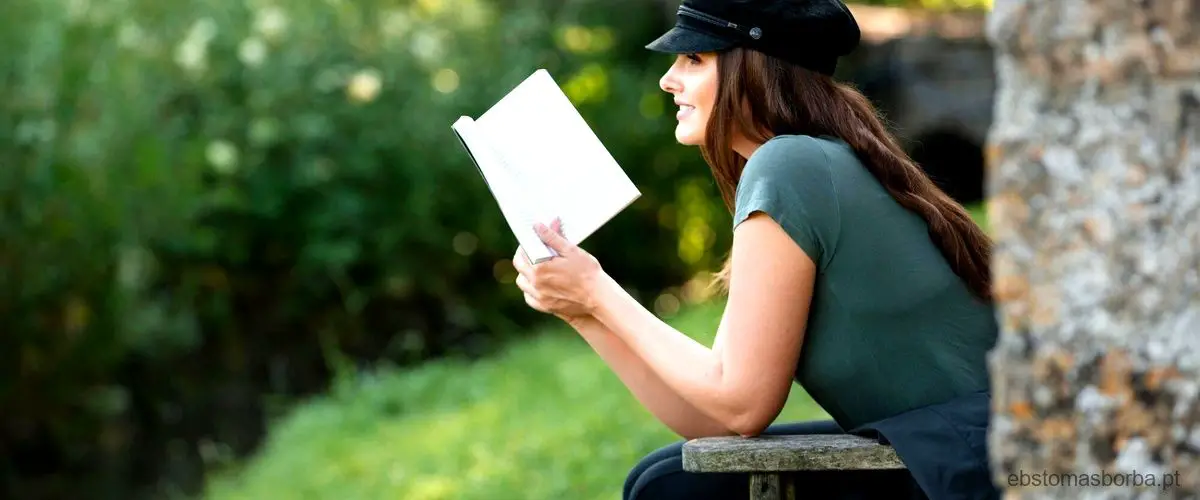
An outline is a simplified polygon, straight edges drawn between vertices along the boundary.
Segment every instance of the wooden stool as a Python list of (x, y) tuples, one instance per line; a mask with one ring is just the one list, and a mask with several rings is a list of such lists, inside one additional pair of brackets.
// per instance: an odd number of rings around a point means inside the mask
[(904, 465), (892, 447), (864, 437), (845, 434), (825, 435), (791, 435), (787, 436), (763, 435), (751, 438), (737, 437), (712, 437), (689, 440), (682, 448), (683, 467), (685, 471), (703, 473), (727, 473), (734, 472), (750, 474), (750, 498), (756, 500), (795, 500), (796, 494), (791, 472), (825, 470), (864, 470), (905, 469)]

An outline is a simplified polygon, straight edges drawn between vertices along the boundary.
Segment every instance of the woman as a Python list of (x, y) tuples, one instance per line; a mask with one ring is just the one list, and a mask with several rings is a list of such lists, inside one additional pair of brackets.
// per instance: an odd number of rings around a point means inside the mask
[[(878, 436), (891, 443), (908, 467), (907, 471), (812, 474), (803, 491), (822, 484), (818, 498), (887, 498), (996, 497), (988, 476), (985, 440), (989, 405), (986, 354), (997, 338), (989, 282), (990, 241), (961, 207), (940, 191), (889, 135), (864, 96), (830, 78), (838, 59), (857, 46), (860, 31), (840, 0), (688, 1), (680, 7), (676, 26), (647, 47), (678, 56), (659, 84), (679, 105), (676, 140), (701, 149), (733, 218), (733, 250), (716, 280), (729, 297), (711, 349), (664, 323), (628, 295), (591, 255), (569, 243), (554, 228), (536, 227), (540, 235), (560, 256), (532, 267), (519, 252), (513, 259), (527, 304), (569, 322), (650, 412), (683, 438), (725, 435), (850, 432)], [(628, 474), (624, 498), (745, 498), (748, 478), (732, 474), (694, 474), (681, 471), (680, 441), (648, 455)], [(771, 425), (784, 405), (794, 378), (832, 417), (832, 421)]]

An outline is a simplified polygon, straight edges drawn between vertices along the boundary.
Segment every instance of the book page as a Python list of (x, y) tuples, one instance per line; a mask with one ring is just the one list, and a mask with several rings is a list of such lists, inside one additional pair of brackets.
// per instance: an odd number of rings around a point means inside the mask
[(533, 262), (538, 262), (554, 255), (541, 241), (532, 228), (535, 218), (532, 208), (527, 202), (525, 195), (526, 188), (520, 179), (513, 176), (518, 172), (507, 167), (504, 159), (486, 137), (479, 133), (477, 123), (467, 117), (462, 117), (452, 125), (452, 129), (458, 136), (487, 185), (510, 229)]
[(548, 224), (557, 216), (562, 218), (567, 239), (578, 244), (640, 196), (638, 190), (546, 70), (537, 70), (477, 120), (477, 126), (505, 159), (505, 165), (512, 170), (511, 178), (520, 185), (523, 200), (535, 220)]

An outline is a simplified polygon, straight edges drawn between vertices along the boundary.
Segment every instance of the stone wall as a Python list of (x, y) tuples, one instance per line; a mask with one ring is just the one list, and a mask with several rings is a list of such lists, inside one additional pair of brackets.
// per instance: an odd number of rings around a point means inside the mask
[[(1011, 498), (1140, 498), (1200, 498), (1200, 112), (1200, 4), (1192, 0), (1095, 0), (1087, 2), (1007, 0), (998, 2), (987, 28), (998, 52), (997, 116), (989, 137), (989, 219), (996, 237), (993, 273), (1002, 335), (992, 357), (994, 416), (990, 440), (995, 482), (1010, 489)], [(1035, 488), (1037, 481), (1056, 483), (1058, 488)], [(1128, 486), (1138, 481), (1151, 486), (1141, 489)]]

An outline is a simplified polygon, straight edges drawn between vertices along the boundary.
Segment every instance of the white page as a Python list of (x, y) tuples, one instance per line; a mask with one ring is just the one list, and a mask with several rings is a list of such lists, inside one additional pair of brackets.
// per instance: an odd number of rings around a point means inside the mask
[[(524, 203), (531, 209), (531, 217), (548, 225), (555, 216), (561, 216), (567, 239), (578, 244), (639, 197), (640, 193), (546, 70), (539, 69), (475, 121), (476, 126), (505, 159), (508, 166), (517, 171), (512, 175), (520, 185)], [(538, 249), (522, 244), (533, 260), (553, 255), (547, 248)]]
[[(545, 249), (545, 246), (533, 230), (534, 217), (532, 209), (526, 202), (524, 193), (526, 189), (519, 180), (513, 177), (514, 171), (505, 165), (505, 160), (479, 131), (477, 123), (467, 117), (461, 117), (452, 126), (466, 146), (472, 156), (510, 229), (516, 237), (521, 248)], [(554, 255), (552, 253), (542, 256), (540, 251), (536, 259), (532, 253), (530, 258), (534, 263)]]

